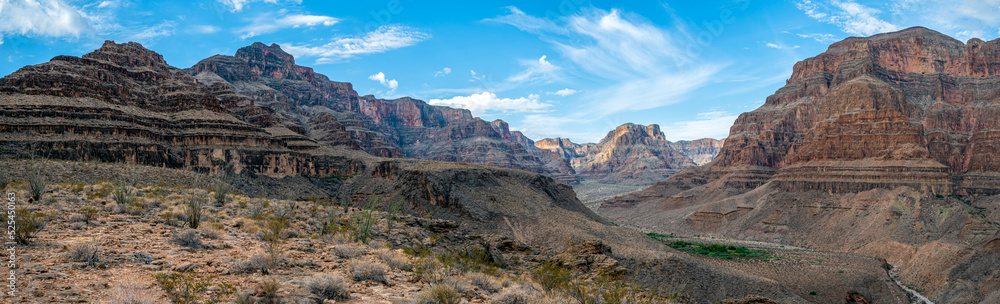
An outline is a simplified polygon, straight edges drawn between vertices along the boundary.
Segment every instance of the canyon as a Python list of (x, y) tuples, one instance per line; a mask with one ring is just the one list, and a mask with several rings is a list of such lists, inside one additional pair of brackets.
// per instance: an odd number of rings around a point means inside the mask
[(881, 256), (897, 267), (901, 282), (921, 288), (936, 303), (989, 303), (997, 300), (1000, 272), (980, 266), (1000, 263), (1000, 257), (990, 244), (1000, 241), (1000, 216), (996, 194), (1000, 193), (1000, 171), (997, 167), (997, 139), (1000, 87), (1000, 39), (987, 42), (974, 38), (965, 43), (926, 28), (916, 27), (896, 32), (847, 39), (831, 44), (826, 52), (796, 63), (790, 79), (757, 109), (739, 116), (715, 159), (702, 166), (686, 169), (645, 190), (605, 201), (598, 212), (614, 220), (656, 231), (707, 235)]

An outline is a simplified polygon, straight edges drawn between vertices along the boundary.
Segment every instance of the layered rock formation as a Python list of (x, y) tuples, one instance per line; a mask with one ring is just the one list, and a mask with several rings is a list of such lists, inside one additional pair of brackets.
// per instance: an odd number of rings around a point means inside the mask
[(616, 128), (597, 144), (576, 144), (567, 139), (560, 138), (540, 140), (534, 144), (536, 148), (546, 150), (570, 161), (573, 168), (581, 178), (597, 180), (603, 183), (638, 185), (648, 185), (665, 178), (684, 168), (696, 166), (694, 162), (684, 154), (672, 148), (657, 125), (642, 126), (629, 123)]
[(370, 96), (358, 96), (349, 83), (335, 82), (307, 67), (296, 65), (293, 57), (274, 45), (255, 43), (238, 50), (234, 56), (217, 55), (201, 61), (185, 71), (203, 83), (209, 84), (219, 82), (228, 83), (237, 91), (285, 116), (284, 124), (300, 126), (297, 130), (326, 145), (360, 149), (374, 155), (388, 157), (405, 157), (470, 163), (519, 169), (562, 176), (573, 174), (555, 162), (539, 160), (540, 156), (526, 150), (524, 146), (530, 146), (530, 140), (518, 132), (510, 133), (506, 126), (500, 131), (498, 122), (492, 123), (473, 117), (468, 110), (429, 105), (422, 101), (406, 97), (392, 100), (380, 99)]
[(684, 140), (669, 143), (671, 147), (685, 154), (690, 158), (698, 165), (703, 165), (713, 160), (723, 146), (725, 140), (719, 140), (711, 138), (702, 138), (704, 139), (690, 140), (692, 141)]
[(108, 40), (100, 49), (81, 57), (57, 56), (47, 63), (25, 67), (0, 80), (0, 151), (6, 155), (22, 156), (26, 153), (49, 158), (114, 162), (122, 161), (208, 172), (215, 172), (222, 169), (274, 176), (297, 175), (327, 175), (348, 174), (357, 169), (356, 164), (339, 158), (319, 156), (311, 151), (318, 147), (315, 142), (284, 127), (270, 109), (257, 106), (249, 99), (235, 94), (226, 85), (206, 87), (180, 70), (166, 64), (162, 57), (136, 43), (117, 44)]
[[(866, 246), (865, 253), (878, 252), (887, 242), (901, 242), (904, 248), (924, 248), (940, 259), (920, 259), (932, 262), (936, 273), (902, 269), (904, 279), (928, 289), (933, 301), (985, 302), (989, 283), (1000, 281), (1000, 273), (993, 271), (972, 276), (956, 269), (996, 258), (980, 252), (987, 242), (1000, 237), (1000, 227), (989, 224), (999, 219), (993, 195), (1000, 193), (1000, 175), (997, 134), (1000, 127), (1000, 39), (987, 42), (974, 38), (966, 44), (931, 30), (919, 27), (865, 38), (851, 38), (832, 44), (826, 52), (796, 64), (786, 85), (767, 98), (762, 107), (739, 116), (716, 159), (704, 166), (686, 170), (643, 191), (604, 203), (602, 214), (671, 231), (687, 231), (811, 246), (828, 250), (856, 250)], [(895, 257), (896, 262), (927, 269), (912, 257)], [(941, 247), (956, 252), (967, 252), (948, 259)], [(960, 200), (946, 198), (953, 194), (965, 197)], [(934, 240), (948, 245), (944, 246), (927, 243)], [(950, 268), (949, 275), (939, 275)]]

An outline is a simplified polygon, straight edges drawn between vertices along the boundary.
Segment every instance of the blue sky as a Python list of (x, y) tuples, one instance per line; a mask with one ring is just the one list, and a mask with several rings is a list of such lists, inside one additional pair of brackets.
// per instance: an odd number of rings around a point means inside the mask
[(921, 25), (964, 40), (974, 37), (990, 40), (1000, 37), (1000, 0), (973, 1), (909, 0), (894, 2), (842, 0), (731, 1), (416, 1), (408, 0), (340, 1), (229, 0), (194, 2), (171, 1), (145, 2), (125, 0), (94, 1), (50, 0), (0, 0), (0, 76), (9, 74), (22, 66), (45, 62), (57, 55), (82, 55), (99, 47), (104, 40), (136, 41), (162, 54), (170, 64), (184, 69), (213, 54), (234, 54), (237, 49), (255, 42), (276, 43), (296, 57), (298, 64), (312, 67), (336, 81), (350, 81), (358, 92), (384, 98), (411, 96), (435, 104), (466, 108), (485, 120), (502, 119), (531, 138), (566, 137), (576, 142), (595, 142), (621, 123), (659, 124), (669, 140), (725, 137), (738, 114), (754, 109), (786, 81), (795, 62), (823, 52), (829, 44), (850, 36), (864, 36)]

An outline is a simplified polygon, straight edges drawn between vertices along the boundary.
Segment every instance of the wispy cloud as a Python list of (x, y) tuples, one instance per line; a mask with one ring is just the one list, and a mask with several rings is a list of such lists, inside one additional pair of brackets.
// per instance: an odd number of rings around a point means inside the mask
[(879, 17), (882, 12), (881, 10), (863, 5), (853, 1), (841, 1), (833, 0), (828, 3), (821, 3), (820, 1), (802, 0), (796, 3), (796, 7), (812, 18), (822, 22), (832, 24), (840, 27), (843, 32), (854, 35), (863, 36), (868, 36), (880, 33), (895, 31), (900, 30), (900, 26), (886, 21)]
[(794, 35), (804, 38), (812, 39), (820, 43), (827, 44), (838, 41), (838, 39), (836, 35), (825, 33), (813, 33), (801, 34), (802, 33)]
[(330, 42), (319, 46), (303, 45), (296, 45), (292, 43), (286, 43), (285, 50), (297, 57), (318, 57), (316, 64), (320, 64), (340, 62), (361, 55), (385, 52), (413, 45), (431, 37), (431, 35), (410, 27), (399, 25), (385, 25), (362, 36), (350, 36), (333, 38)]
[(246, 20), (250, 24), (235, 30), (240, 35), (240, 39), (245, 39), (264, 34), (271, 33), (287, 28), (293, 28), (319, 26), (332, 26), (340, 22), (340, 19), (328, 16), (299, 14), (289, 14), (287, 10), (280, 10), (276, 12), (265, 13), (253, 18)]
[(452, 70), (450, 69), (452, 68), (445, 67), (444, 68), (434, 73), (434, 77), (444, 76), (450, 74)]
[(93, 30), (87, 19), (81, 14), (80, 10), (60, 0), (16, 1), (0, 1), (0, 42), (5, 35), (40, 36), (47, 37), (77, 37)]
[(547, 95), (551, 95), (566, 96), (572, 95), (578, 93), (579, 91), (573, 89), (567, 88), (553, 92), (546, 92)]
[(796, 49), (800, 47), (799, 45), (789, 46), (781, 44), (777, 44), (769, 42), (766, 42), (765, 45), (767, 47), (777, 49)]
[(552, 64), (546, 60), (547, 55), (543, 55), (537, 60), (522, 60), (521, 65), (526, 67), (525, 70), (517, 74), (511, 76), (506, 80), (513, 82), (523, 82), (539, 80), (545, 77), (553, 77), (555, 72), (560, 68)]
[(126, 37), (127, 40), (138, 42), (145, 44), (153, 43), (161, 37), (169, 36), (173, 34), (176, 26), (176, 23), (172, 21), (167, 21), (162, 23), (130, 33)]
[(483, 92), (466, 96), (458, 96), (448, 99), (431, 99), (428, 103), (435, 105), (454, 107), (467, 109), (471, 111), (473, 115), (479, 116), (489, 112), (544, 112), (553, 106), (550, 102), (541, 101), (539, 95), (535, 94), (531, 94), (527, 97), (511, 98), (498, 98), (497, 95), (491, 92)]
[(379, 72), (375, 74), (368, 77), (368, 79), (379, 82), (382, 85), (390, 89), (387, 95), (392, 95), (398, 87), (398, 82), (394, 79), (387, 79), (383, 72)]
[[(261, 2), (274, 4), (279, 2), (281, 0), (217, 0), (221, 3), (227, 6), (231, 7), (233, 12), (237, 12), (242, 11), (245, 6), (251, 3), (256, 2)], [(301, 0), (289, 0), (289, 2), (297, 3), (301, 3)]]
[(222, 29), (218, 26), (210, 25), (195, 25), (190, 28), (191, 32), (203, 34), (210, 34), (215, 33), (220, 31)]
[(613, 84), (591, 90), (581, 96), (580, 108), (571, 115), (586, 116), (597, 118), (625, 111), (634, 111), (655, 108), (685, 101), (690, 92), (707, 84), (715, 73), (721, 70), (721, 65), (710, 63), (691, 64), (699, 56), (687, 47), (692, 41), (686, 38), (694, 37), (683, 27), (662, 28), (639, 16), (614, 9), (607, 11), (594, 8), (585, 9), (578, 13), (554, 21), (528, 15), (511, 6), (509, 14), (485, 20), (514, 26), (524, 31), (537, 34), (542, 40), (548, 42), (566, 59), (590, 77), (602, 78)]

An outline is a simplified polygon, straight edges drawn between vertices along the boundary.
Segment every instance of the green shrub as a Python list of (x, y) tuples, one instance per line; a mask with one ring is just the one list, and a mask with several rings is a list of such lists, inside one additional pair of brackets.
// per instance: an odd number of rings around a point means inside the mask
[(29, 245), (31, 241), (39, 231), (43, 229), (50, 218), (48, 214), (38, 211), (32, 211), (22, 208), (16, 209), (15, 222), (15, 240), (18, 244)]
[(32, 166), (28, 171), (26, 175), (26, 180), (28, 184), (28, 188), (30, 197), (29, 199), (33, 201), (40, 202), (43, 194), (47, 189), (47, 183), (45, 177), (42, 173), (41, 170), (34, 166)]
[(84, 223), (88, 224), (95, 219), (96, 219), (99, 212), (98, 211), (95, 207), (91, 206), (85, 206), (80, 208), (80, 211), (83, 217)]
[[(179, 304), (187, 304), (202, 303), (201, 299), (206, 298), (206, 293), (209, 287), (214, 286), (210, 282), (215, 279), (215, 275), (202, 279), (198, 278), (195, 271), (181, 273), (157, 273), (152, 275), (158, 285), (162, 288), (171, 302)], [(225, 283), (215, 284), (215, 291), (203, 302), (207, 304), (216, 303), (221, 303), (229, 300), (236, 289), (232, 285)]]
[(214, 202), (216, 207), (222, 207), (226, 204), (227, 200), (227, 196), (229, 192), (229, 188), (225, 185), (221, 183), (217, 183), (212, 189)]
[(557, 264), (549, 262), (544, 262), (539, 264), (531, 274), (532, 279), (539, 284), (545, 289), (549, 291), (568, 288), (569, 283), (572, 279), (572, 275), (570, 270)]
[(197, 229), (200, 223), (202, 216), (203, 207), (204, 203), (202, 199), (195, 198), (185, 200), (185, 215), (187, 224), (189, 228), (193, 229)]
[(363, 243), (367, 242), (370, 236), (372, 227), (375, 220), (374, 215), (374, 211), (375, 207), (378, 202), (380, 197), (374, 196), (375, 197), (370, 197), (368, 207), (369, 208), (365, 209), (360, 220), (356, 237), (357, 240)]

